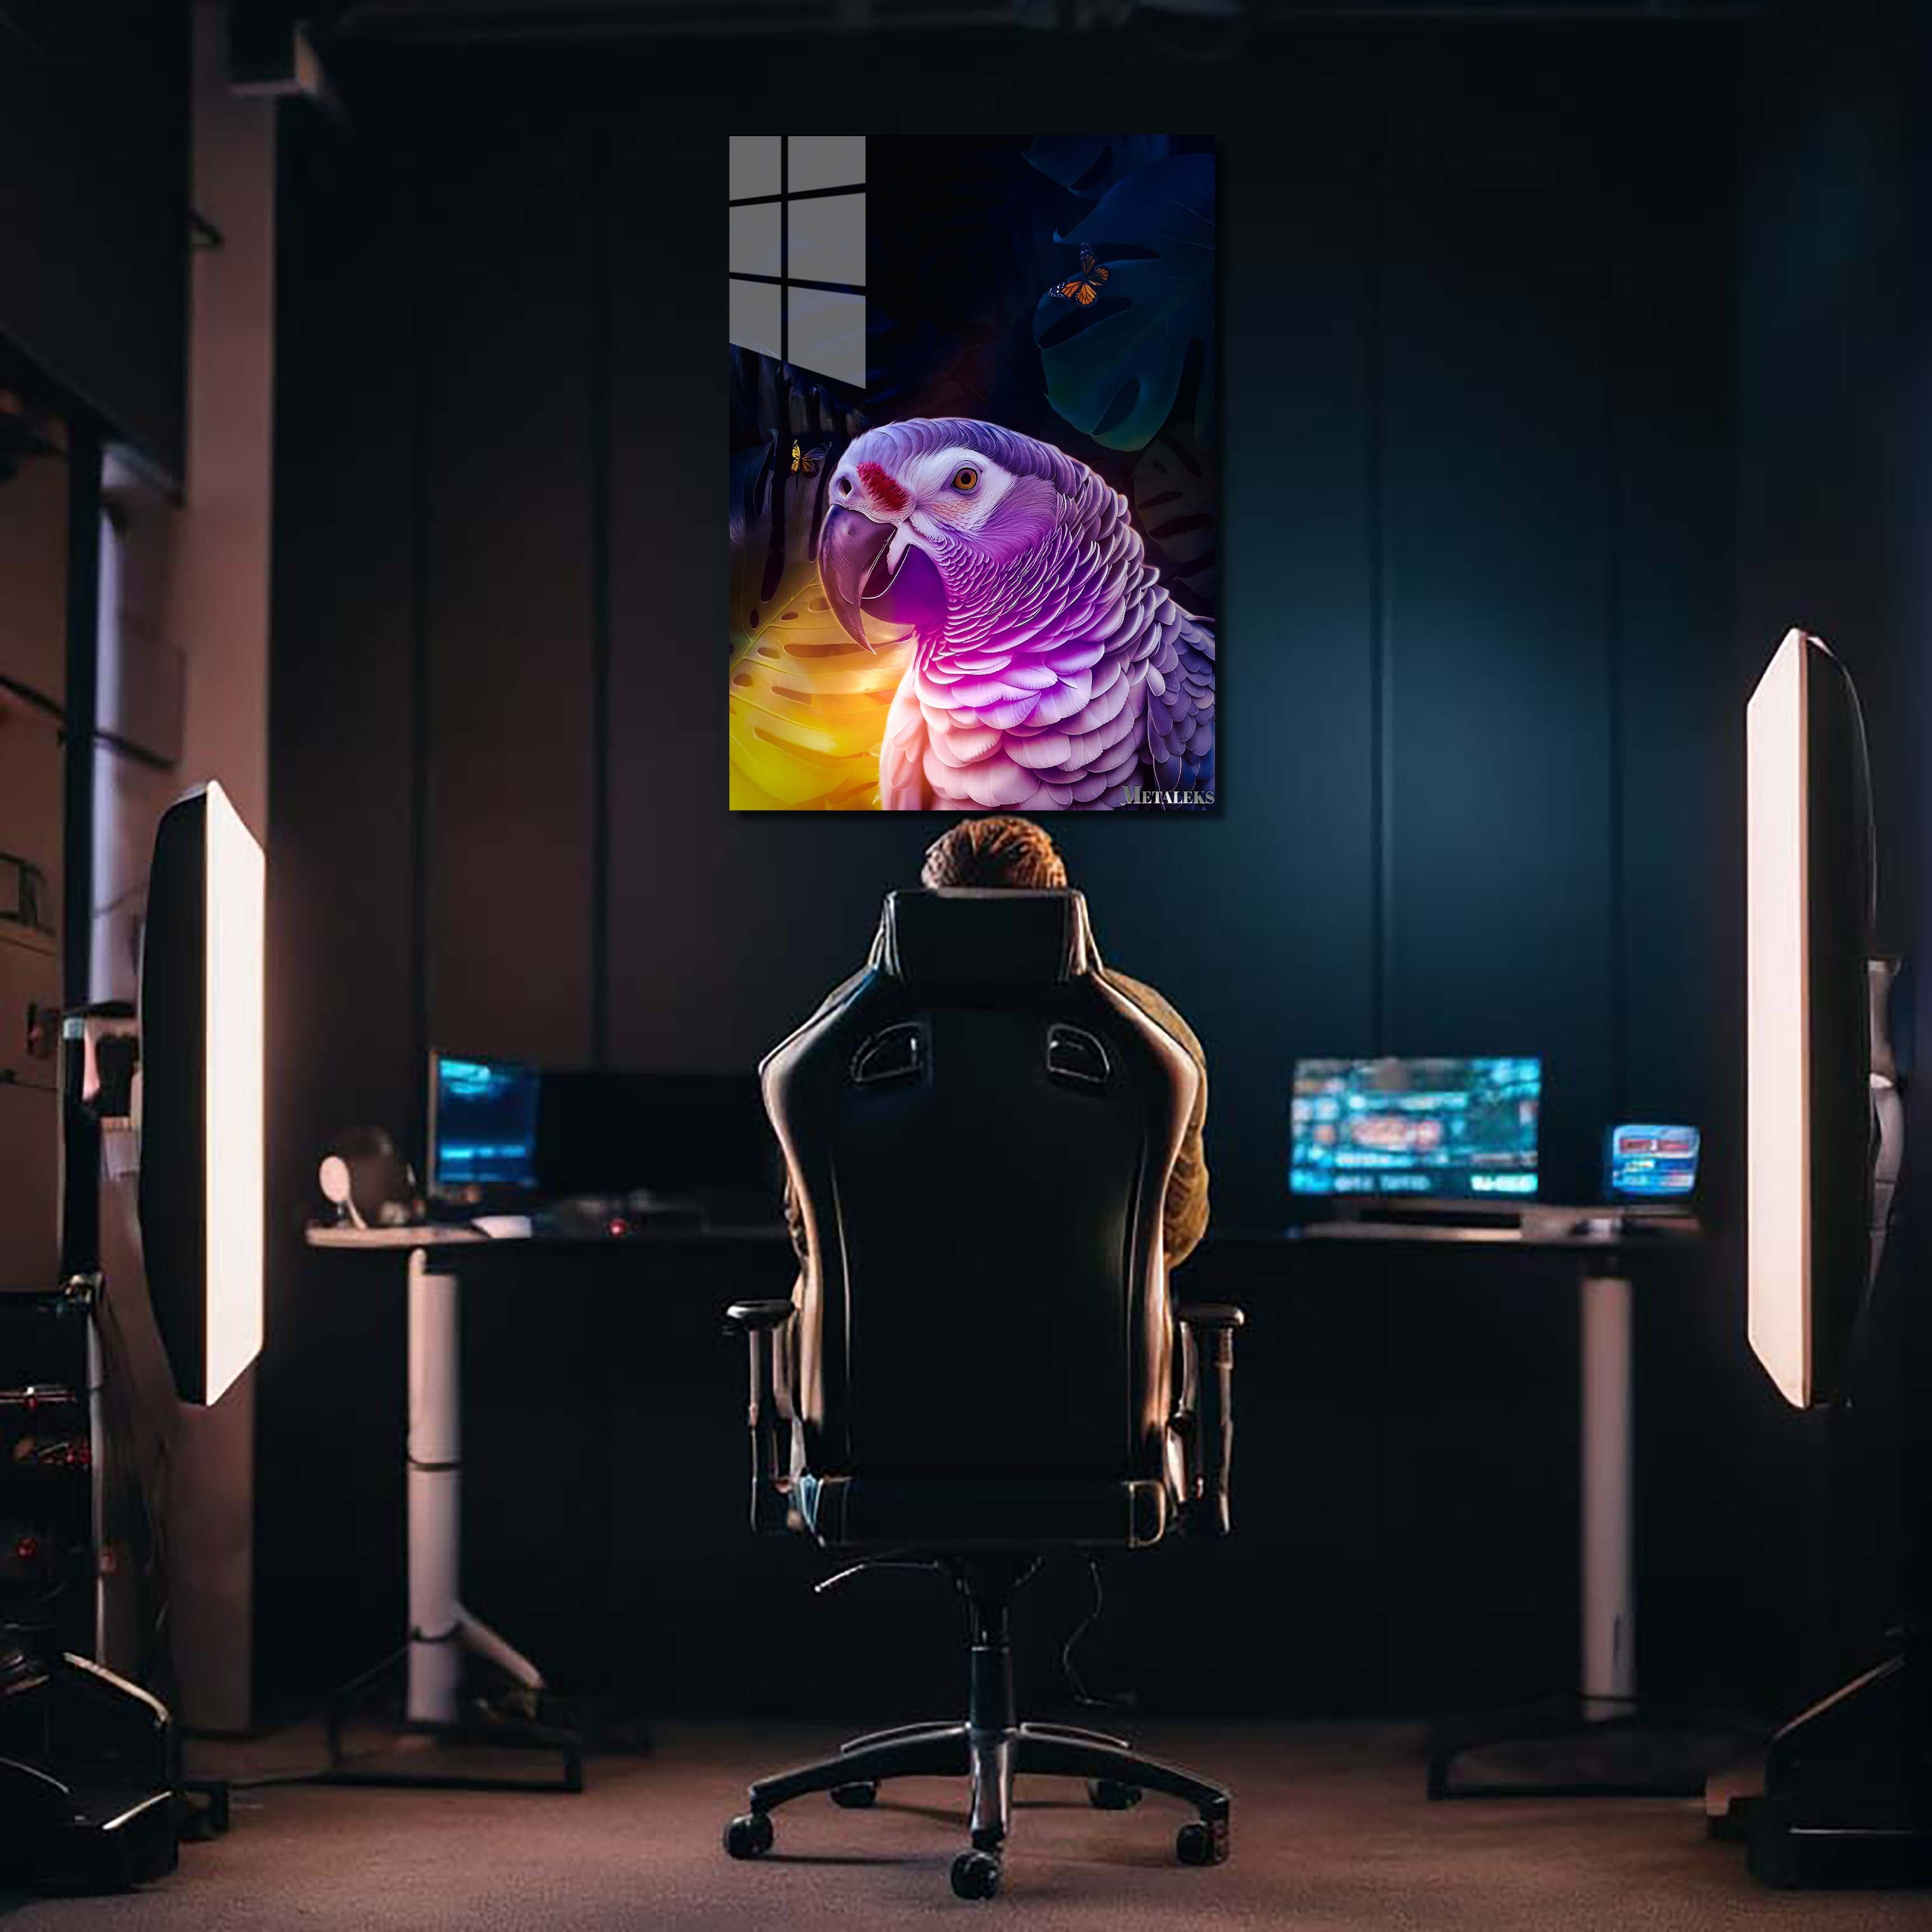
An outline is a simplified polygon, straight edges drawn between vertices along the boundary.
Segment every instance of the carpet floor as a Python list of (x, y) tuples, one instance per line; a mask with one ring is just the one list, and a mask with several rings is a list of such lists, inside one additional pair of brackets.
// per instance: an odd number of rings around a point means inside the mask
[[(184, 1846), (178, 1874), (135, 1894), (80, 1899), (0, 1898), (8, 1932), (327, 1928), (364, 1932), (436, 1928), (718, 1928), (718, 1932), (904, 1926), (981, 1913), (1039, 1932), (1216, 1926), (1546, 1932), (1599, 1928), (1643, 1932), (1786, 1926), (1817, 1932), (1932, 1926), (1932, 1897), (1772, 1893), (1750, 1880), (1738, 1846), (1707, 1843), (1698, 1804), (1652, 1800), (1426, 1802), (1418, 1732), (1390, 1726), (1259, 1724), (1145, 1726), (1136, 1742), (1227, 1782), (1235, 1792), (1231, 1861), (1217, 1869), (1183, 1868), (1172, 1856), (1181, 1808), (1151, 1798), (1127, 1814), (1095, 1813), (1072, 1784), (1024, 1780), (1000, 1897), (985, 1905), (955, 1899), (946, 1870), (964, 1840), (962, 1787), (923, 1780), (889, 1787), (872, 1811), (846, 1812), (811, 1798), (778, 1813), (776, 1848), (757, 1863), (728, 1860), (718, 1838), (750, 1778), (828, 1749), (836, 1738), (804, 1727), (667, 1726), (650, 1756), (593, 1760), (584, 1795), (408, 1792), (278, 1785), (236, 1792), (232, 1831), (217, 1842)], [(234, 1771), (290, 1764), (296, 1743), (284, 1739)]]

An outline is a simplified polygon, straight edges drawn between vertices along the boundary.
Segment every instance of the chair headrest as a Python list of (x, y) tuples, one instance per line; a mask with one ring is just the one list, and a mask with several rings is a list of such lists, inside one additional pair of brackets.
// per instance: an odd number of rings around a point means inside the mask
[(886, 898), (871, 962), (877, 970), (908, 984), (958, 986), (1063, 982), (1094, 971), (1098, 964), (1083, 895), (1075, 890), (945, 890), (895, 891)]

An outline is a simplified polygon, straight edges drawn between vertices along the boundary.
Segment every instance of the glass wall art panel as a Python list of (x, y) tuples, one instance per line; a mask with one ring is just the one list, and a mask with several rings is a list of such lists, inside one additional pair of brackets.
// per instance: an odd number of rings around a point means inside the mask
[(1162, 135), (766, 136), (733, 137), (729, 160), (730, 562), (728, 664), (730, 804), (735, 810), (1205, 812), (1216, 805), (1217, 545), (1216, 157), (1211, 140)]

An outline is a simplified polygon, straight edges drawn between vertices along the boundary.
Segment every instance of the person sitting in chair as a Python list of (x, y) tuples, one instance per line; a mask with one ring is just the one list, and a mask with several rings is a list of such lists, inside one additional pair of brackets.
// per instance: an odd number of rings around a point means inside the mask
[[(929, 890), (1064, 890), (1069, 884), (1066, 866), (1047, 831), (1032, 820), (1018, 816), (1000, 815), (959, 820), (928, 848), (922, 868), (922, 884)], [(1099, 976), (1184, 1046), (1200, 1073), (1196, 1098), (1167, 1185), (1163, 1208), (1164, 1250), (1168, 1269), (1178, 1266), (1200, 1243), (1209, 1221), (1208, 1181), (1203, 1137), (1207, 1100), (1207, 1069), (1202, 1046), (1186, 1021), (1154, 988), (1103, 964)], [(808, 1256), (803, 1214), (795, 1202), (788, 1177), (784, 1205), (793, 1244), (802, 1266)], [(863, 976), (863, 968), (829, 993), (818, 1011), (821, 1015), (841, 1000)]]

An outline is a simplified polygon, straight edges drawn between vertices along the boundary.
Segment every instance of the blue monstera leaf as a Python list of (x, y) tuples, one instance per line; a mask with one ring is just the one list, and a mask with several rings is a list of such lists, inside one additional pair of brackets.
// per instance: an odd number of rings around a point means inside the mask
[[(1211, 439), (1213, 421), (1216, 164), (1210, 153), (1166, 156), (1142, 166), (1111, 188), (1082, 220), (1057, 239), (1082, 252), (1067, 264), (1067, 280), (1042, 295), (1033, 318), (1050, 404), (1063, 418), (1105, 447), (1125, 451), (1142, 449), (1168, 421), (1191, 356), (1198, 356), (1201, 371), (1194, 427), (1203, 443)], [(1088, 255), (1106, 274), (1085, 276), (1090, 302), (1060, 291), (1078, 283)]]
[(1077, 134), (1037, 136), (1030, 145), (1026, 158), (1030, 164), (1064, 188), (1086, 199), (1099, 198), (1138, 168), (1170, 153), (1171, 138), (1163, 135)]

